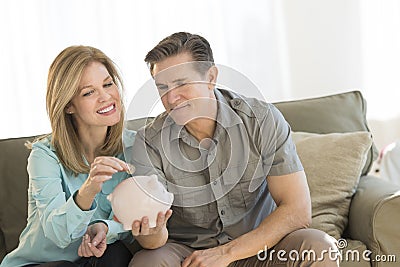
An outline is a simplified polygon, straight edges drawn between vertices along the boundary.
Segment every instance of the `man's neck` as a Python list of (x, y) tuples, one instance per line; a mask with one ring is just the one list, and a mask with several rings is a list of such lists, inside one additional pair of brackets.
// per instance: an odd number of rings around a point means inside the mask
[(189, 123), (185, 125), (185, 127), (190, 134), (196, 138), (199, 142), (204, 139), (208, 138), (212, 139), (213, 138), (216, 126), (216, 120), (205, 118), (200, 118), (195, 120), (194, 120)]

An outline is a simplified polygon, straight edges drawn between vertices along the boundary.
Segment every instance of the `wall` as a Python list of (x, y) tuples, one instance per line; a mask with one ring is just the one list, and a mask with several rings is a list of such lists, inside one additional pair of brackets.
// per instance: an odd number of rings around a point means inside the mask
[[(375, 143), (379, 150), (400, 137), (400, 117), (396, 115), (390, 116), (386, 112), (384, 116), (380, 115), (386, 108), (384, 99), (389, 100), (396, 97), (396, 92), (392, 91), (384, 93), (380, 93), (385, 85), (382, 81), (377, 84), (371, 83), (370, 75), (377, 74), (363, 69), (367, 57), (376, 56), (377, 51), (365, 50), (366, 45), (362, 33), (374, 34), (370, 28), (366, 28), (367, 24), (361, 25), (362, 8), (360, 0), (305, 0), (299, 1), (283, 0), (283, 7), (287, 38), (289, 75), (290, 79), (290, 90), (292, 98), (301, 98), (319, 96), (342, 92), (357, 89), (362, 92), (367, 101), (367, 116), (370, 128), (373, 134)], [(386, 65), (379, 67), (385, 74), (385, 68), (390, 68)], [(380, 100), (375, 97), (379, 96)]]
[(284, 0), (284, 5), (287, 36), (292, 98), (298, 98), (323, 95), (338, 92), (348, 91), (354, 88), (362, 88), (362, 71), (359, 9), (357, 0), (331, 0), (327, 1), (313, 0), (292, 1)]

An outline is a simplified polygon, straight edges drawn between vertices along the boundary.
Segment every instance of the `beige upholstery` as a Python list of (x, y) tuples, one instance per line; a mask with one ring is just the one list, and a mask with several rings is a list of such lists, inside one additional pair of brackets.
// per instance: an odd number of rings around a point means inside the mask
[[(364, 244), (374, 254), (370, 257), (377, 255), (397, 254), (397, 263), (387, 263), (383, 265), (379, 262), (374, 262), (370, 265), (366, 262), (343, 262), (342, 266), (399, 266), (400, 259), (400, 223), (400, 200), (399, 196), (400, 188), (383, 181), (375, 177), (361, 177), (357, 190), (351, 202), (348, 225), (348, 229), (344, 234), (349, 241), (347, 248), (354, 247), (361, 251), (365, 250)], [(293, 131), (298, 131), (318, 133), (369, 131), (365, 117), (366, 108), (364, 99), (358, 91), (318, 98), (278, 103), (275, 104), (281, 111), (291, 126)], [(30, 138), (23, 138), (0, 140), (0, 259), (17, 245), (19, 235), (26, 223), (27, 210), (27, 184), (28, 180), (26, 170), (27, 159), (29, 152), (24, 146), (25, 141), (34, 139)], [(363, 170), (364, 175), (370, 169), (376, 149), (372, 147), (368, 154), (368, 158)], [(135, 129), (144, 124), (145, 119), (127, 123), (128, 127)]]
[[(366, 102), (359, 91), (354, 91), (345, 93), (316, 98), (276, 103), (275, 104), (282, 113), (291, 126), (293, 131), (300, 132), (307, 132), (324, 134), (329, 133), (339, 133), (361, 131), (369, 131), (366, 119)], [(372, 165), (374, 159), (378, 153), (376, 147), (372, 146), (362, 173), (364, 176), (368, 173)]]
[(312, 206), (312, 220), (311, 227), (321, 230), (338, 239), (342, 236), (343, 232), (347, 225), (350, 202), (357, 188), (361, 172), (366, 160), (368, 152), (372, 143), (372, 137), (370, 133), (366, 132), (339, 133), (321, 134), (297, 132), (293, 132), (292, 136), (296, 146), (297, 152), (303, 165), (306, 174), (311, 196)]
[(363, 254), (367, 249), (366, 245), (360, 241), (357, 240), (345, 239), (346, 248), (342, 250), (341, 251), (341, 258), (340, 267), (369, 267), (371, 266), (370, 261), (369, 261), (362, 256)]
[(356, 193), (351, 203), (349, 218), (349, 233), (352, 238), (364, 242), (372, 252), (372, 259), (376, 256), (383, 257), (396, 256), (397, 262), (374, 262), (372, 266), (379, 266), (391, 267), (400, 266), (400, 186), (389, 183), (373, 176), (366, 176), (361, 179)]

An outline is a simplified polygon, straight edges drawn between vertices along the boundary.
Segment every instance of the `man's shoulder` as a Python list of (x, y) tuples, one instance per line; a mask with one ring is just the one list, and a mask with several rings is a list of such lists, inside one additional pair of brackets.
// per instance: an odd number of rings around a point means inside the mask
[(257, 98), (252, 97), (248, 97), (232, 91), (221, 89), (217, 89), (229, 104), (232, 109), (240, 116), (245, 116), (251, 118), (263, 119), (268, 113), (272, 106), (273, 105), (265, 101)]
[(151, 140), (153, 139), (161, 133), (162, 129), (170, 126), (173, 122), (172, 117), (168, 116), (167, 112), (163, 112), (155, 117), (150, 122), (140, 129), (139, 129), (137, 133), (142, 136), (147, 140)]

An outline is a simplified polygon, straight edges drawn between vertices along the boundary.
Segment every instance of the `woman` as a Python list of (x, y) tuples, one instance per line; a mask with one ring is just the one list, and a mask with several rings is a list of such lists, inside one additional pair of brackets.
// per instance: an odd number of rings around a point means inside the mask
[[(127, 177), (128, 166), (123, 160), (123, 145), (122, 140), (124, 107), (121, 99), (122, 81), (114, 63), (102, 52), (96, 48), (85, 46), (72, 46), (63, 50), (56, 58), (50, 67), (48, 77), (46, 103), (52, 129), (52, 133), (32, 143), (32, 150), (28, 160), (29, 185), (28, 194), (28, 215), (27, 226), (21, 234), (19, 246), (4, 258), (1, 267), (20, 266), (127, 266), (132, 255), (118, 239), (123, 230), (120, 224), (112, 220), (111, 206), (106, 197), (118, 183)], [(126, 131), (124, 139), (133, 142), (135, 133)], [(164, 229), (166, 220), (171, 216), (166, 214), (165, 219), (158, 227)], [(103, 221), (93, 224), (88, 230), (88, 224), (97, 220)], [(112, 244), (107, 247), (106, 241)], [(132, 144), (125, 144), (126, 148)]]

